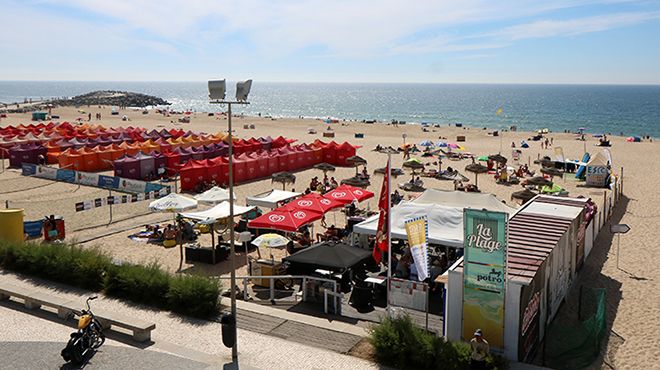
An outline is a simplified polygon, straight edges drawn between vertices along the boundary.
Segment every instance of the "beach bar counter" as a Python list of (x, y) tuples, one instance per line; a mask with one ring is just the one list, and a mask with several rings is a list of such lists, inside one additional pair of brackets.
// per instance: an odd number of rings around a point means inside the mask
[[(508, 237), (506, 255), (506, 276), (502, 332), (494, 333), (484, 330), (484, 338), (491, 343), (501, 341), (502, 347), (492, 345), (511, 361), (529, 361), (537, 350), (545, 334), (546, 325), (553, 319), (591, 248), (594, 237), (592, 230), (595, 210), (592, 203), (587, 199), (544, 196), (537, 196), (508, 217)], [(470, 341), (471, 330), (464, 330), (464, 294), (463, 257), (447, 271), (445, 335), (448, 339)], [(480, 309), (489, 310), (487, 302), (483, 302)], [(500, 337), (491, 340), (488, 335)]]

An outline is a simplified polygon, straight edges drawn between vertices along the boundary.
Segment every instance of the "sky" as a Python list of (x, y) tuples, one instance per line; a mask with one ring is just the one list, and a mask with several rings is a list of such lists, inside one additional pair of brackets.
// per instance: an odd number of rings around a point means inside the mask
[(141, 81), (203, 81), (214, 79), (302, 82), (531, 83), (618, 84), (660, 84), (660, 1), (610, 0), (408, 0), (20, 0), (0, 0), (0, 80)]

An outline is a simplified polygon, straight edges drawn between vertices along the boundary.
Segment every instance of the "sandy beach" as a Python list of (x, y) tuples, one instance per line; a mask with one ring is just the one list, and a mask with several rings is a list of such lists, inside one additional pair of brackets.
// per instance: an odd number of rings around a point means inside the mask
[[(660, 179), (660, 145), (656, 142), (628, 143), (623, 137), (611, 136), (614, 173), (620, 174), (623, 166), (624, 197), (615, 212), (614, 221), (630, 225), (631, 231), (621, 237), (619, 269), (616, 265), (616, 238), (603, 231), (596, 241), (593, 251), (580, 274), (578, 284), (607, 288), (608, 309), (607, 318), (612, 330), (602, 367), (629, 369), (653, 368), (660, 357), (660, 339), (654, 335), (660, 327), (655, 320), (660, 314), (660, 302), (655, 295), (660, 279), (656, 264), (660, 263), (660, 252), (657, 247), (660, 236), (660, 194), (655, 185)], [(179, 263), (178, 249), (165, 249), (159, 246), (131, 241), (128, 237), (146, 223), (166, 222), (168, 214), (150, 214), (147, 201), (113, 207), (113, 223), (108, 225), (109, 217), (106, 207), (75, 213), (74, 203), (108, 195), (108, 191), (20, 176), (20, 170), (10, 169), (0, 173), (0, 200), (13, 208), (24, 208), (26, 220), (38, 219), (49, 214), (63, 214), (67, 224), (67, 237), (72, 240), (94, 239), (82, 244), (87, 247), (98, 246), (118, 259), (141, 263), (155, 260), (171, 271), (176, 271)], [(528, 132), (500, 132), (500, 136), (488, 135), (493, 130), (474, 127), (457, 128), (453, 126), (429, 127), (426, 133), (417, 125), (366, 124), (357, 122), (342, 122), (331, 124), (309, 119), (273, 119), (261, 117), (235, 117), (233, 121), (236, 136), (243, 138), (280, 135), (307, 143), (320, 139), (325, 141), (348, 142), (361, 146), (357, 153), (367, 160), (371, 181), (369, 189), (378, 195), (383, 176), (373, 175), (373, 170), (386, 164), (386, 156), (371, 150), (378, 144), (397, 147), (403, 143), (404, 133), (406, 142), (415, 143), (425, 140), (455, 142), (458, 135), (465, 135), (465, 150), (478, 156), (501, 152), (511, 162), (511, 145), (533, 136)], [(189, 124), (176, 123), (179, 116), (166, 117), (154, 112), (144, 115), (140, 111), (124, 110), (117, 116), (111, 116), (109, 107), (82, 107), (86, 113), (81, 115), (75, 108), (55, 108), (52, 113), (72, 122), (78, 117), (102, 113), (103, 119), (99, 123), (106, 127), (137, 126), (149, 129), (173, 127), (208, 133), (227, 131), (227, 118), (210, 117), (205, 113), (194, 113)], [(554, 156), (552, 148), (561, 147), (566, 158), (581, 159), (585, 143), (576, 139), (573, 133), (549, 133), (554, 145), (548, 149), (541, 149), (540, 142), (528, 141), (530, 148), (523, 149), (519, 164), (530, 164), (530, 169), (538, 171), (539, 167), (532, 162), (540, 156)], [(522, 189), (520, 185), (498, 185), (490, 174), (479, 175), (479, 187), (483, 193), (491, 193), (512, 206), (511, 193)], [(610, 190), (581, 187), (579, 182), (568, 178), (556, 180), (572, 196), (592, 197), (596, 204), (602, 204), (603, 192)], [(238, 204), (244, 205), (246, 196), (282, 187), (266, 179), (237, 186), (235, 190)], [(229, 274), (228, 263), (221, 263), (215, 266), (184, 265), (184, 270), (213, 275)], [(296, 183), (286, 188), (304, 191), (313, 176), (323, 176), (321, 171), (309, 169), (296, 173)], [(0, 127), (30, 122), (29, 114), (12, 114), (0, 121)], [(453, 182), (423, 178), (425, 188), (453, 189)], [(455, 161), (444, 160), (442, 167), (452, 166), (474, 181), (474, 174), (463, 171), (469, 160)], [(354, 175), (354, 168), (338, 168), (332, 175), (339, 181)], [(587, 135), (586, 150), (593, 154), (602, 149), (596, 147), (597, 139)], [(245, 273), (245, 256), (241, 253), (238, 258), (239, 275)], [(328, 221), (343, 224), (344, 214), (328, 215)], [(403, 156), (397, 155), (393, 157), (393, 167), (401, 167)], [(410, 179), (407, 174), (392, 180), (393, 185)], [(376, 208), (377, 196), (361, 206)], [(336, 136), (331, 139), (321, 137), (329, 128)], [(438, 159), (417, 157), (425, 163), (432, 163)], [(210, 244), (210, 237), (202, 236), (201, 244)], [(120, 120), (124, 113), (131, 119), (127, 123)], [(275, 258), (280, 258), (284, 251), (275, 251)], [(365, 138), (355, 139), (356, 133), (363, 133)], [(308, 128), (314, 128), (317, 134), (308, 134)], [(254, 125), (255, 129), (245, 129), (243, 125)]]

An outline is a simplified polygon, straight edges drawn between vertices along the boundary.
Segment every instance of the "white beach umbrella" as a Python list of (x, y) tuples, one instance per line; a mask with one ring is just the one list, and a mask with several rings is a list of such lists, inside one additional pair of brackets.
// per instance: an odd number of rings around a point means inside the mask
[(199, 202), (204, 203), (217, 204), (229, 200), (229, 191), (220, 187), (215, 186), (210, 189), (202, 193), (193, 197)]
[(179, 212), (194, 208), (197, 206), (197, 200), (189, 198), (179, 194), (171, 193), (166, 196), (156, 200), (152, 201), (149, 205), (149, 209), (153, 212)]
[[(186, 197), (176, 193), (171, 193), (164, 197), (153, 201), (149, 205), (149, 209), (153, 212), (170, 212), (175, 213), (194, 208), (197, 206), (197, 200)], [(181, 238), (179, 241), (180, 257), (179, 272), (182, 268), (183, 258), (183, 248)]]
[(272, 247), (285, 247), (291, 240), (279, 234), (271, 233), (267, 233), (269, 234), (264, 234), (258, 237), (251, 242), (254, 245), (258, 247), (269, 247), (270, 255), (272, 259)]

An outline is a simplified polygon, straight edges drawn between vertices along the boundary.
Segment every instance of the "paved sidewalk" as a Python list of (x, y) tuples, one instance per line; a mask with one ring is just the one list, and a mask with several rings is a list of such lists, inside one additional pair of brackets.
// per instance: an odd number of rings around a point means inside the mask
[[(309, 322), (316, 322), (334, 328), (351, 325), (310, 317), (308, 322), (292, 320), (297, 314), (245, 302), (240, 302), (254, 307), (252, 311), (240, 306), (238, 335), (240, 364), (257, 368), (270, 369), (378, 369), (377, 365), (364, 360), (338, 353), (347, 352), (362, 336), (313, 325)], [(108, 310), (115, 310), (131, 316), (157, 323), (152, 335), (153, 342), (139, 348), (169, 353), (219, 368), (231, 361), (231, 350), (223, 346), (221, 340), (221, 327), (219, 323), (182, 317), (148, 307), (130, 304), (101, 295), (93, 305)], [(66, 341), (68, 334), (51, 335), (55, 327), (63, 328), (65, 332), (70, 332), (72, 322), (64, 323), (54, 315), (41, 310), (21, 314), (31, 318), (26, 321), (39, 323), (38, 327), (51, 328), (43, 330), (26, 330), (23, 320), (10, 320), (4, 312), (16, 310), (16, 302), (0, 302), (0, 326), (6, 328), (0, 336), (0, 341), (22, 341), (27, 340), (50, 341)], [(84, 299), (93, 293), (38, 279), (26, 279), (11, 273), (0, 271), (0, 278), (13, 284), (27, 286), (33, 289), (79, 301), (84, 305)], [(125, 335), (116, 337), (118, 345), (125, 344), (138, 346)], [(277, 310), (272, 315), (265, 313), (266, 309)], [(246, 327), (256, 331), (246, 330), (241, 327)], [(13, 304), (14, 308), (7, 307)]]

